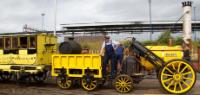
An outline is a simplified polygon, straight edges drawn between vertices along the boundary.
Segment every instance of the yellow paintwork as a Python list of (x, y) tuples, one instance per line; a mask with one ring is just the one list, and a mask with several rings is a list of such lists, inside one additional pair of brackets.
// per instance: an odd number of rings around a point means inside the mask
[[(102, 76), (102, 71), (101, 60), (101, 56), (97, 54), (56, 54), (52, 56), (52, 76), (58, 76), (58, 73), (55, 72), (55, 69), (59, 69), (63, 68), (67, 70), (66, 76), (67, 75), (69, 77), (83, 77), (85, 74), (85, 70), (87, 69), (94, 70), (98, 70), (98, 74), (94, 75), (95, 78), (101, 78)], [(68, 71), (73, 69), (77, 69), (82, 71), (82, 73), (80, 74), (74, 74), (68, 73), (70, 72)]]
[[(18, 43), (17, 45), (19, 48), (17, 49), (18, 53), (14, 54), (13, 53), (3, 54), (4, 50), (2, 47), (0, 50), (0, 69), (1, 71), (16, 72), (21, 70), (15, 70), (11, 69), (11, 66), (19, 66), (23, 68), (24, 67), (34, 67), (37, 69), (35, 70), (25, 70), (25, 72), (36, 73), (43, 70), (45, 66), (49, 65), (50, 67), (51, 63), (51, 55), (55, 53), (56, 53), (57, 48), (56, 43), (57, 45), (57, 37), (54, 36), (50, 34), (35, 34), (31, 35), (32, 34), (28, 35), (12, 35), (4, 36), (4, 40), (5, 42), (5, 38), (9, 38), (10, 37), (12, 39), (15, 37), (18, 39)], [(20, 48), (20, 44), (21, 44), (19, 39), (21, 38), (19, 37), (27, 37), (27, 41), (28, 43), (27, 48)], [(31, 47), (30, 42), (30, 38), (32, 37), (36, 38), (36, 47), (34, 48)], [(28, 54), (28, 50), (30, 49), (34, 49), (38, 50), (34, 53)], [(16, 47), (15, 49), (11, 43), (11, 48), (8, 50), (16, 50)], [(5, 46), (3, 47), (6, 49)], [(12, 44), (12, 40), (11, 41)], [(5, 45), (5, 43), (3, 44)]]
[(141, 61), (142, 62), (140, 62), (142, 66), (144, 66), (146, 70), (152, 70), (156, 67), (154, 65), (144, 58), (142, 57), (140, 57)]
[(181, 46), (145, 46), (152, 51), (154, 53), (161, 58), (166, 62), (167, 62), (173, 59), (182, 59), (183, 55), (183, 51)]
[[(161, 84), (165, 90), (171, 93), (176, 94), (180, 94), (185, 93), (191, 89), (195, 83), (196, 79), (196, 75), (194, 70), (191, 65), (188, 65), (190, 64), (186, 62), (181, 60), (175, 60), (173, 61), (172, 61), (166, 64), (162, 70), (161, 71), (160, 76), (160, 80)], [(174, 70), (176, 71), (173, 71)]]
[[(166, 62), (167, 62), (174, 59), (182, 59), (183, 55), (182, 47), (180, 46), (147, 46), (145, 47), (151, 50), (151, 51), (162, 59)], [(154, 65), (145, 59), (146, 58), (141, 57), (141, 64), (148, 70), (152, 70), (154, 69)], [(158, 65), (162, 66), (161, 62), (160, 64), (159, 62)]]

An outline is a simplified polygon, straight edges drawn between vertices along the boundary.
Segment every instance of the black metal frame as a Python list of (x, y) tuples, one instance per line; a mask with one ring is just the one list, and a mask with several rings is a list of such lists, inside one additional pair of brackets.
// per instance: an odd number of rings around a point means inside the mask
[[(132, 39), (132, 45), (131, 43), (130, 48), (135, 54), (140, 56), (143, 57), (150, 62), (155, 66), (157, 70), (161, 68), (164, 64), (165, 63), (163, 59), (162, 59), (156, 55), (151, 51), (148, 49), (143, 45), (139, 42), (135, 40), (135, 38)], [(158, 65), (161, 64), (163, 65)]]

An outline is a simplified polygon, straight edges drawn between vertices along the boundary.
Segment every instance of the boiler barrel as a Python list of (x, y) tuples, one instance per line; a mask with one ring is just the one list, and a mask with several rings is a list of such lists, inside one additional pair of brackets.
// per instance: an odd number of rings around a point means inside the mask
[(78, 43), (74, 41), (65, 41), (67, 42), (62, 42), (59, 47), (59, 52), (62, 54), (80, 54), (82, 50), (81, 45)]

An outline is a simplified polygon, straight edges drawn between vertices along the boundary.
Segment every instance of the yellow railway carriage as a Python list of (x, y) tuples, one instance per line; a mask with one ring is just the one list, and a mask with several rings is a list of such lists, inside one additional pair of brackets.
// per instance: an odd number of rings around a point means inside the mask
[(27, 76), (33, 76), (34, 80), (37, 81), (42, 81), (45, 79), (46, 73), (51, 67), (51, 55), (55, 53), (57, 49), (56, 46), (57, 42), (57, 38), (54, 36), (50, 34), (18, 34), (16, 35), (6, 35), (0, 36), (0, 76), (3, 80), (7, 80), (11, 79), (11, 76), (15, 76), (16, 80), (17, 79), (23, 80), (29, 77)]

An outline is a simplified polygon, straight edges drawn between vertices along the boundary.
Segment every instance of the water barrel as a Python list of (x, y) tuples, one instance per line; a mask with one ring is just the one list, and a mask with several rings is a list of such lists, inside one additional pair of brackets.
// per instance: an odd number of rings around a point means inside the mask
[(59, 53), (64, 54), (81, 54), (82, 49), (80, 44), (73, 40), (69, 39), (69, 41), (62, 42), (59, 46)]

